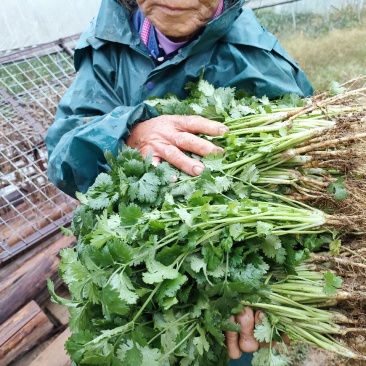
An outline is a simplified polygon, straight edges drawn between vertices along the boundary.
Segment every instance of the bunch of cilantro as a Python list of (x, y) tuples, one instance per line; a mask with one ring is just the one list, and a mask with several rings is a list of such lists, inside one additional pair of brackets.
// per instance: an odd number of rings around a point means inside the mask
[[(51, 281), (49, 287), (53, 300), (69, 307), (71, 336), (66, 343), (66, 348), (75, 365), (124, 366), (223, 366), (229, 364), (223, 331), (228, 330), (239, 331), (238, 325), (228, 322), (230, 316), (240, 311), (245, 303), (271, 303), (271, 283), (278, 281), (271, 273), (275, 269), (287, 274), (296, 274), (296, 267), (314, 251), (331, 242), (333, 237), (329, 229), (323, 227), (327, 218), (322, 212), (288, 200), (279, 193), (274, 194), (253, 187), (259, 175), (255, 165), (248, 164), (235, 176), (224, 173), (224, 164), (231, 164), (238, 149), (233, 148), (225, 155), (207, 156), (204, 161), (206, 169), (200, 177), (189, 177), (164, 162), (154, 167), (149, 156), (145, 161), (138, 152), (125, 146), (117, 157), (105, 154), (111, 172), (100, 174), (86, 193), (76, 195), (81, 204), (75, 211), (70, 231), (77, 237), (77, 246), (61, 251), (60, 277), (68, 286), (72, 300), (62, 299), (55, 292)], [(272, 104), (265, 99), (236, 97), (231, 89), (212, 90), (208, 83), (201, 81), (198, 87), (190, 86), (195, 103), (174, 100), (174, 104), (165, 103), (172, 113), (197, 113), (219, 120), (245, 117), (248, 113), (262, 115), (278, 108), (278, 104), (291, 103), (295, 109), (303, 102), (291, 95), (277, 104)], [(257, 351), (253, 362), (255, 366), (279, 366), (288, 364), (288, 358), (274, 349)], [(274, 316), (265, 320), (255, 334), (260, 341), (280, 340), (281, 323)], [(158, 109), (166, 102), (159, 100), (153, 103)], [(271, 150), (262, 150), (267, 158)]]

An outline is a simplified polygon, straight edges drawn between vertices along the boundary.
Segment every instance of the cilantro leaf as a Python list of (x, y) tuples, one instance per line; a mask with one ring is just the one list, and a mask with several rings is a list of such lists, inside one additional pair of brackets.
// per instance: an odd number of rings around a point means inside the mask
[(268, 235), (265, 237), (260, 239), (261, 242), (260, 247), (263, 251), (264, 254), (269, 258), (275, 258), (278, 252), (282, 247), (282, 245), (281, 241), (279, 237), (274, 235)]
[(179, 175), (178, 171), (171, 166), (171, 165), (166, 162), (161, 162), (155, 169), (155, 173), (157, 177), (158, 177), (162, 185), (165, 185), (173, 182), (175, 178), (179, 176)]
[(190, 258), (190, 262), (192, 270), (197, 273), (199, 273), (202, 268), (206, 273), (206, 269), (207, 265), (205, 261), (202, 257), (198, 257), (197, 255), (192, 255)]
[(137, 344), (130, 339), (128, 339), (127, 342), (121, 344), (118, 350), (117, 351), (117, 355), (120, 360), (123, 361), (123, 365), (128, 366), (141, 366), (143, 358), (141, 350), (139, 349)]
[(240, 178), (243, 182), (250, 183), (256, 182), (259, 178), (259, 172), (255, 165), (256, 164), (249, 164), (245, 166), (244, 165), (242, 172), (240, 176)]
[(104, 365), (110, 363), (113, 357), (113, 353), (114, 349), (112, 344), (108, 343), (108, 340), (104, 339), (96, 343), (91, 343), (87, 344), (85, 348), (85, 352), (83, 356), (83, 362), (90, 365)]
[(65, 348), (70, 355), (72, 355), (72, 357), (73, 361), (79, 363), (82, 359), (83, 355), (85, 352), (85, 348), (84, 348), (86, 344), (93, 340), (93, 335), (89, 330), (85, 330), (83, 331), (75, 331), (69, 338), (65, 343)]
[(229, 233), (233, 240), (238, 241), (242, 240), (245, 236), (246, 232), (244, 228), (243, 224), (239, 223), (234, 223), (236, 224), (231, 224), (229, 227)]
[(144, 162), (139, 159), (140, 160), (134, 159), (130, 159), (132, 160), (127, 160), (123, 165), (123, 170), (127, 177), (128, 176), (135, 176), (140, 178), (146, 171)]
[(257, 233), (261, 236), (269, 236), (271, 233), (273, 228), (273, 224), (266, 222), (261, 221), (257, 221)]
[(162, 356), (161, 351), (155, 348), (151, 349), (151, 348), (144, 346), (146, 347), (140, 347), (140, 351), (142, 352), (142, 357), (143, 357), (142, 361), (141, 366), (160, 366), (162, 365), (160, 359)]
[(76, 333), (80, 331), (88, 329), (89, 323), (90, 314), (89, 303), (86, 303), (84, 306), (80, 307), (69, 307), (70, 318), (69, 319), (69, 325), (71, 332)]
[(264, 269), (256, 267), (251, 263), (249, 263), (242, 269), (238, 271), (238, 270), (235, 271), (230, 273), (230, 276), (233, 281), (242, 282), (251, 286), (254, 288), (258, 288), (262, 287), (262, 276), (266, 273), (266, 269)]
[(142, 212), (141, 208), (137, 205), (135, 204), (131, 204), (127, 206), (123, 203), (122, 202), (119, 206), (119, 215), (121, 220), (121, 224), (124, 226), (131, 226), (137, 223), (139, 218), (142, 216)]
[(121, 272), (119, 273), (114, 273), (109, 280), (109, 283), (112, 288), (118, 292), (118, 295), (121, 300), (126, 302), (128, 304), (136, 304), (137, 300), (138, 300), (138, 296), (132, 283), (130, 279), (125, 273)]
[(193, 342), (200, 356), (201, 354), (201, 357), (204, 353), (204, 351), (208, 351), (210, 347), (210, 345), (207, 340), (206, 337), (204, 330), (199, 326), (197, 326), (197, 328), (199, 335), (198, 337), (194, 337)]
[(340, 201), (344, 200), (348, 197), (349, 193), (345, 185), (345, 179), (343, 178), (338, 178), (336, 181), (330, 184), (327, 190), (327, 193), (333, 195), (333, 196), (336, 201)]
[(285, 356), (285, 355), (278, 354), (273, 348), (268, 347), (263, 347), (258, 350), (258, 351), (254, 353), (254, 356), (252, 362), (252, 366), (285, 366), (289, 365), (290, 359), (290, 358)]
[(98, 223), (96, 230), (93, 231), (92, 236), (90, 241), (90, 245), (97, 247), (95, 248), (100, 248), (109, 240), (119, 236), (118, 234), (123, 235), (124, 231), (121, 227), (121, 220), (119, 215), (115, 214), (108, 217), (106, 209), (101, 216), (97, 217)]
[(121, 299), (119, 290), (113, 289), (111, 285), (107, 285), (102, 288), (102, 295), (103, 311), (105, 315), (109, 316), (112, 314), (125, 315), (129, 313), (130, 309), (129, 305), (127, 301)]
[(324, 273), (324, 292), (328, 295), (335, 295), (338, 289), (342, 286), (342, 279), (331, 272), (328, 271)]
[(183, 208), (175, 208), (174, 210), (185, 224), (189, 227), (190, 227), (194, 224), (193, 223), (195, 217), (196, 216), (191, 213), (189, 213), (187, 209)]
[(340, 83), (336, 81), (332, 81), (330, 84), (329, 90), (331, 95), (336, 95), (344, 93), (346, 90), (346, 88), (340, 84)]
[(198, 83), (197, 88), (203, 95), (207, 97), (211, 97), (213, 96), (215, 92), (215, 88), (210, 83), (205, 80), (201, 79)]
[(340, 250), (342, 243), (340, 239), (335, 239), (331, 241), (329, 245), (329, 249), (332, 255), (336, 256), (339, 255), (340, 251)]
[[(115, 189), (113, 181), (110, 175), (104, 173), (100, 173), (97, 177), (94, 183), (88, 190), (86, 196), (87, 201), (89, 206), (93, 209), (98, 210), (106, 208), (112, 203), (116, 201), (119, 196)], [(83, 196), (80, 195), (78, 196), (84, 200)]]
[(81, 303), (78, 301), (71, 300), (63, 298), (59, 296), (55, 293), (54, 283), (49, 279), (47, 279), (47, 286), (49, 291), (51, 295), (51, 300), (56, 303), (62, 305), (69, 307), (78, 307)]
[(146, 261), (146, 266), (149, 272), (144, 272), (142, 276), (144, 282), (148, 284), (160, 283), (165, 279), (175, 279), (179, 277), (179, 273), (177, 269), (173, 268), (170, 266), (166, 266), (159, 262), (151, 258)]
[(151, 172), (147, 172), (137, 181), (131, 181), (129, 187), (128, 193), (130, 198), (132, 201), (137, 200), (143, 203), (145, 202), (149, 203), (153, 203), (157, 199), (159, 191), (159, 187), (161, 184), (159, 177), (155, 174)]
[(209, 169), (211, 171), (222, 171), (223, 163), (223, 159), (224, 159), (223, 155), (219, 153), (215, 154), (210, 153), (203, 157), (201, 160), (205, 166), (205, 168)]
[(160, 287), (157, 296), (158, 301), (161, 303), (167, 298), (175, 298), (177, 292), (182, 286), (184, 284), (187, 282), (188, 278), (184, 275), (179, 274), (177, 278), (171, 279), (165, 279), (161, 286)]
[(268, 317), (265, 316), (261, 321), (260, 323), (255, 326), (254, 335), (256, 339), (260, 342), (265, 342), (270, 343), (272, 339), (272, 326), (268, 318)]
[(142, 365), (143, 356), (141, 350), (134, 344), (131, 348), (126, 351), (125, 356), (123, 360), (123, 362), (125, 366), (138, 366)]

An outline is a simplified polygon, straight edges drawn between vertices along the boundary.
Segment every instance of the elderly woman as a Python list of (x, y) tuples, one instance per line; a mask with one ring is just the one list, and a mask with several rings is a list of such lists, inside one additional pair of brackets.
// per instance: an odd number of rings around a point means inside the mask
[[(215, 145), (197, 136), (196, 134), (219, 135), (226, 131), (225, 125), (195, 116), (158, 116), (155, 110), (142, 102), (150, 97), (173, 93), (182, 98), (186, 97), (184, 87), (188, 81), (196, 81), (203, 69), (205, 79), (217, 87), (229, 86), (244, 90), (253, 95), (273, 98), (289, 93), (295, 93), (301, 96), (310, 96), (313, 91), (308, 79), (274, 37), (259, 25), (252, 11), (242, 7), (244, 0), (103, 0), (98, 15), (81, 37), (75, 52), (75, 66), (78, 73), (74, 82), (59, 104), (54, 124), (49, 129), (46, 141), (49, 153), (49, 178), (61, 189), (74, 197), (76, 191), (85, 192), (99, 173), (108, 170), (103, 153), (108, 150), (116, 154), (124, 143), (136, 148), (145, 156), (152, 152), (154, 161), (166, 160), (188, 174), (199, 175), (204, 168), (203, 164), (183, 153), (189, 151), (202, 156), (217, 151)], [(236, 319), (242, 326), (243, 332), (240, 337), (235, 333), (227, 333), (228, 352), (232, 358), (239, 358), (242, 351), (253, 351), (259, 347), (253, 336), (254, 313), (246, 308)]]

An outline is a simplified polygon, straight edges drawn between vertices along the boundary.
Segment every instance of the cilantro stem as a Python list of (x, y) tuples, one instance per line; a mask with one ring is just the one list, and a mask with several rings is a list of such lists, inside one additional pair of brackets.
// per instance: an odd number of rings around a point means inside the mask
[(157, 284), (153, 290), (152, 290), (150, 295), (149, 296), (146, 300), (144, 304), (142, 305), (137, 313), (132, 320), (131, 323), (134, 324), (135, 322), (139, 317), (142, 313), (146, 307), (151, 301), (156, 292), (158, 291), (162, 283), (162, 282), (158, 284)]
[(316, 297), (320, 295), (320, 294), (324, 294), (324, 290), (322, 288), (309, 284), (311, 285), (304, 284), (299, 281), (294, 281), (293, 283), (289, 282), (282, 283), (278, 283), (271, 285), (271, 288), (276, 290), (276, 292), (290, 294), (302, 294), (306, 293), (306, 296), (314, 296)]
[(188, 339), (193, 335), (196, 330), (197, 326), (197, 324), (192, 324), (187, 331), (188, 333), (179, 343), (175, 345), (175, 347), (171, 349), (167, 352), (160, 358), (158, 362), (160, 362), (164, 360), (168, 357)]
[(99, 342), (106, 338), (111, 338), (117, 335), (125, 333), (130, 330), (133, 326), (133, 324), (134, 323), (130, 322), (126, 324), (106, 331), (102, 331), (102, 334), (87, 343), (89, 345), (100, 343)]
[[(163, 334), (170, 328), (175, 325), (181, 323), (182, 325), (181, 321), (185, 318), (191, 314), (187, 313), (186, 314), (172, 322), (171, 321), (167, 327), (166, 327), (153, 337), (149, 340), (147, 344), (150, 344), (156, 339)], [(187, 322), (184, 323), (187, 324), (197, 321), (195, 320), (191, 320)]]
[[(309, 331), (314, 331), (320, 334), (336, 334), (340, 335), (345, 334), (345, 331), (339, 326), (333, 323), (329, 324), (329, 323), (322, 322), (312, 318), (309, 318), (305, 321), (300, 323), (299, 321), (298, 325), (300, 325), (304, 329), (311, 330)], [(294, 324), (294, 323), (293, 319), (289, 319), (285, 317), (281, 318), (281, 324), (285, 325), (289, 325)]]
[(302, 311), (298, 308), (287, 307), (283, 304), (263, 303), (252, 303), (247, 301), (243, 301), (240, 303), (244, 306), (250, 306), (254, 308), (261, 309), (270, 312), (272, 312), (278, 316), (290, 316), (294, 319), (298, 319), (309, 320), (316, 316), (318, 320), (321, 319), (331, 319), (331, 315), (327, 314), (324, 314), (324, 318), (319, 314), (314, 313), (309, 309), (307, 313), (306, 310)]
[(150, 302), (153, 297), (158, 290), (162, 284), (158, 284), (152, 291), (151, 293), (145, 302), (141, 307), (138, 312), (130, 322), (126, 324), (107, 331), (102, 331), (102, 334), (89, 342), (86, 344), (95, 344), (102, 340), (106, 338), (111, 338), (116, 335), (125, 333), (131, 329), (134, 325), (136, 321), (141, 314), (145, 308)]
[(225, 277), (225, 283), (229, 282), (228, 281), (227, 282), (229, 270), (229, 251), (227, 251), (226, 254), (226, 262)]
[(292, 334), (296, 335), (297, 339), (303, 341), (309, 342), (320, 347), (325, 350), (333, 352), (343, 356), (353, 358), (357, 358), (356, 354), (348, 349), (323, 336), (319, 333), (315, 335), (312, 331), (307, 331), (303, 329), (301, 325), (296, 326), (289, 324), (287, 324), (284, 330)]

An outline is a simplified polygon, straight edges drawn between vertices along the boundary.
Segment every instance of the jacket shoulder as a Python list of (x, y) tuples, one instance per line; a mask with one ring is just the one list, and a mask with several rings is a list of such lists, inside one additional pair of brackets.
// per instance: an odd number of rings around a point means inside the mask
[(243, 8), (241, 13), (235, 21), (232, 26), (229, 32), (221, 39), (225, 42), (255, 47), (271, 51), (277, 42), (277, 38), (269, 32), (262, 26), (260, 24), (256, 16), (252, 10), (247, 8)]
[(93, 19), (88, 26), (81, 35), (79, 39), (76, 47), (74, 53), (74, 65), (77, 72), (80, 67), (82, 59), (88, 48), (91, 47), (97, 49), (104, 45), (107, 42), (96, 37), (96, 19)]
[(75, 50), (79, 50), (85, 48), (89, 46), (93, 46), (94, 48), (98, 48), (103, 44), (106, 42), (96, 37), (96, 18), (94, 18), (89, 24), (82, 34), (81, 35), (79, 39), (76, 47)]

